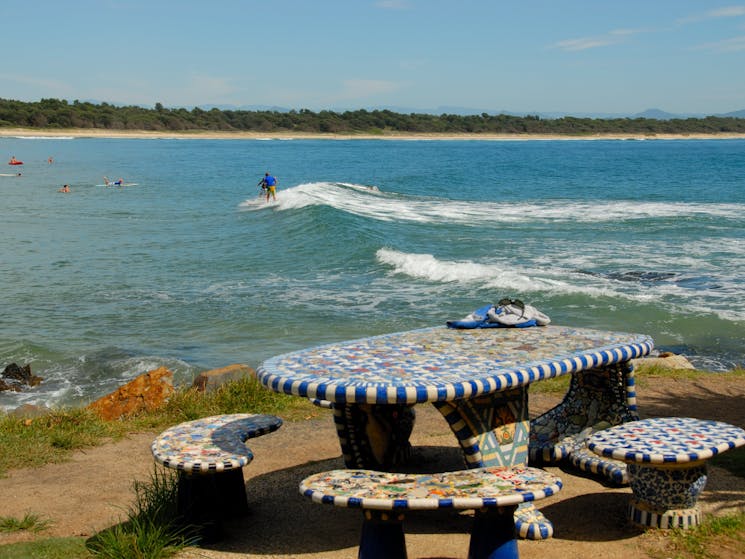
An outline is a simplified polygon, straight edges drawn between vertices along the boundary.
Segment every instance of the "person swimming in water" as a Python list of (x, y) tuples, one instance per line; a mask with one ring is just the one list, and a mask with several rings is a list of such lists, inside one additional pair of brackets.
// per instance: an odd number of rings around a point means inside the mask
[(68, 184), (64, 184), (63, 187), (58, 190), (58, 192), (67, 193), (71, 192)]
[(123, 184), (123, 180), (124, 179), (120, 178), (116, 181), (110, 181), (105, 175), (103, 178), (106, 186), (113, 186), (111, 185), (118, 186), (122, 186)]

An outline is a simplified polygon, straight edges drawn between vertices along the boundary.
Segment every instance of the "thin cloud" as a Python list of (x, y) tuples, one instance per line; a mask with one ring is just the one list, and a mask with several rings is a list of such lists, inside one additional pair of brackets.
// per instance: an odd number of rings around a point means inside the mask
[(553, 48), (570, 52), (581, 51), (596, 48), (605, 47), (623, 42), (624, 38), (643, 32), (638, 29), (619, 29), (610, 31), (603, 35), (590, 37), (571, 39), (560, 41), (554, 44)]
[(374, 6), (384, 9), (401, 10), (409, 8), (409, 4), (403, 0), (380, 0), (374, 4), (376, 5)]
[(697, 46), (692, 50), (706, 50), (716, 52), (736, 52), (745, 51), (745, 35), (737, 37), (711, 43), (709, 43)]
[(711, 10), (701, 14), (696, 14), (676, 20), (678, 24), (683, 24), (696, 23), (712, 19), (731, 18), (741, 17), (745, 16), (745, 5), (735, 5)]

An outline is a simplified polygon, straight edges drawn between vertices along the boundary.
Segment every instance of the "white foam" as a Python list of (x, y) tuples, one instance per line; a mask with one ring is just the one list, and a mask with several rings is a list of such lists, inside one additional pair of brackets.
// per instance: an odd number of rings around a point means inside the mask
[[(467, 260), (441, 260), (430, 254), (406, 253), (382, 247), (376, 254), (378, 262), (391, 267), (391, 273), (441, 284), (457, 282), (474, 289), (489, 289), (499, 292), (524, 293), (539, 293), (543, 295), (581, 295), (597, 298), (606, 297), (642, 303), (664, 304), (679, 313), (710, 314), (729, 321), (745, 321), (745, 302), (736, 296), (741, 290), (741, 280), (735, 272), (730, 277), (720, 274), (710, 278), (696, 273), (696, 268), (651, 280), (632, 275), (580, 271), (575, 266), (578, 262), (555, 254), (553, 259), (544, 266), (539, 262), (520, 263), (506, 258), (498, 258), (484, 263)], [(640, 271), (628, 262), (643, 261), (627, 256), (618, 260), (627, 267), (620, 269), (636, 273)], [(716, 283), (716, 288), (707, 287), (697, 288), (700, 283)], [(660, 263), (660, 269), (670, 269), (669, 256), (667, 261)], [(588, 265), (592, 260), (592, 256), (581, 260)], [(686, 285), (691, 281), (692, 287)]]
[[(328, 206), (348, 213), (382, 221), (397, 221), (418, 223), (449, 224), (477, 227), (518, 223), (546, 224), (567, 222), (582, 223), (621, 222), (647, 219), (705, 217), (720, 219), (741, 219), (745, 211), (745, 204), (623, 201), (587, 201), (553, 200), (542, 202), (502, 202), (460, 201), (434, 197), (411, 196), (382, 191), (376, 187), (348, 183), (314, 182), (280, 190), (277, 195), (276, 208), (281, 211), (314, 206)], [(260, 198), (246, 200), (239, 205), (242, 209), (259, 209), (266, 206)]]
[(72, 140), (76, 138), (73, 136), (36, 136), (30, 135), (32, 136), (13, 136), (17, 139), (32, 140)]

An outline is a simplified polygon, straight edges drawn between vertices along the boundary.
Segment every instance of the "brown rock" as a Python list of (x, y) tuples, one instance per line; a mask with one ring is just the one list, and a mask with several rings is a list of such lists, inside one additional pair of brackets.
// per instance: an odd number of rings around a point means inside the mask
[(17, 383), (7, 383), (0, 379), (0, 391), (9, 391), (18, 392), (22, 391), (21, 385)]
[(648, 357), (630, 360), (635, 367), (654, 367), (654, 366), (672, 369), (695, 369), (695, 367), (690, 363), (686, 357), (668, 352), (662, 352), (656, 357)]
[(174, 391), (173, 382), (173, 373), (165, 367), (162, 367), (139, 376), (110, 394), (103, 397), (89, 404), (88, 408), (94, 411), (104, 420), (115, 420), (145, 410), (151, 410), (156, 409), (162, 405)]
[(19, 366), (15, 363), (10, 363), (3, 371), (0, 377), (12, 381), (8, 383), (0, 380), (0, 391), (5, 390), (20, 391), (22, 385), (33, 387), (39, 385), (43, 379), (32, 374), (30, 366), (28, 364), (22, 367)]
[(32, 418), (41, 417), (50, 413), (51, 411), (48, 407), (30, 404), (23, 404), (9, 413), (9, 415), (20, 418)]
[(249, 366), (242, 364), (234, 364), (225, 367), (202, 372), (194, 380), (192, 387), (202, 392), (210, 392), (218, 388), (225, 383), (243, 378), (247, 376), (255, 376), (255, 370)]

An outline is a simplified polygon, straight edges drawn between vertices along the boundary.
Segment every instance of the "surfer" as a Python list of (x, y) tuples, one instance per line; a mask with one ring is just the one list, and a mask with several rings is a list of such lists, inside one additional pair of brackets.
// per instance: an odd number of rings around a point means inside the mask
[(123, 179), (121, 178), (116, 181), (111, 182), (105, 175), (103, 178), (106, 186), (113, 186), (111, 185), (118, 186), (122, 186), (123, 184)]
[(262, 188), (265, 192), (266, 196), (266, 202), (269, 202), (270, 195), (275, 202), (276, 200), (276, 185), (278, 184), (278, 180), (268, 172), (266, 172), (264, 178), (260, 182)]
[(10, 165), (14, 165), (19, 163), (15, 156), (11, 156), (11, 157), (8, 163)]
[(64, 184), (63, 187), (58, 190), (58, 192), (69, 193), (70, 191), (69, 185), (68, 184)]

